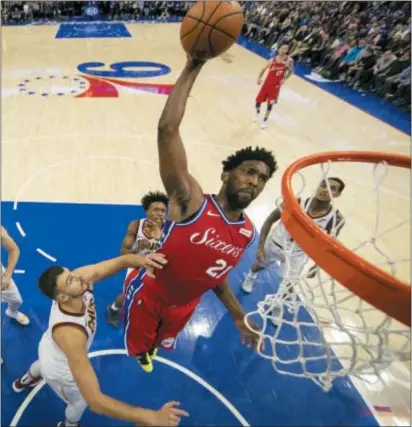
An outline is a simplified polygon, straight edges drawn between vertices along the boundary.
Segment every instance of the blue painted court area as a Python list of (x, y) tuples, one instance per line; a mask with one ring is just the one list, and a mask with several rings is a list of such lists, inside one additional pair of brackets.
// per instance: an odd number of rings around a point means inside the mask
[(131, 36), (125, 24), (121, 23), (102, 22), (98, 23), (69, 23), (61, 24), (56, 34), (55, 38), (60, 39), (85, 38), (130, 38)]
[[(193, 318), (181, 334), (174, 352), (160, 350), (153, 374), (145, 374), (135, 361), (122, 354), (123, 346), (122, 330), (115, 330), (108, 326), (105, 319), (105, 307), (121, 289), (124, 274), (120, 274), (97, 285), (95, 289), (98, 321), (97, 335), (91, 351), (104, 351), (92, 359), (104, 393), (135, 405), (158, 408), (168, 400), (179, 400), (191, 416), (183, 421), (182, 425), (250, 425), (259, 426), (280, 425), (288, 426), (297, 425), (374, 426), (378, 424), (351, 382), (347, 378), (337, 381), (330, 393), (325, 393), (309, 380), (280, 375), (273, 370), (271, 363), (241, 345), (238, 334), (229, 315), (212, 292), (205, 295)], [(37, 279), (40, 273), (53, 263), (36, 251), (38, 247), (57, 259), (57, 263), (71, 268), (117, 256), (128, 222), (143, 215), (142, 207), (92, 204), (19, 203), (15, 212), (11, 202), (2, 202), (2, 222), (21, 248), (21, 257), (17, 268), (26, 272), (14, 276), (24, 298), (23, 311), (29, 315), (32, 324), (25, 328), (12, 323), (9, 318), (3, 317), (2, 340), (2, 425), (9, 425), (28, 393), (15, 394), (11, 387), (12, 381), (24, 372), (37, 357), (37, 346), (48, 320), (50, 301), (37, 290)], [(45, 385), (32, 399), (21, 416), (18, 426), (29, 425), (53, 426), (63, 418), (64, 404)], [(256, 292), (251, 295), (244, 295), (240, 289), (242, 278), (250, 267), (256, 248), (256, 242), (230, 276), (234, 291), (247, 311), (252, 310), (265, 294), (274, 292), (279, 282), (275, 269), (262, 275), (257, 284)], [(126, 425), (87, 411), (81, 425)], [(26, 233), (25, 239), (17, 231), (15, 221), (19, 221)], [(116, 354), (107, 354), (116, 349)]]

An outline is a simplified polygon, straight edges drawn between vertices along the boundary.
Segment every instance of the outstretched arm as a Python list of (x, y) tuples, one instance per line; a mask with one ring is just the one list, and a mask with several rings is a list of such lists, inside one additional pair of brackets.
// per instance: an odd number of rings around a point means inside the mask
[(81, 267), (73, 271), (73, 272), (82, 276), (94, 283), (105, 279), (114, 275), (127, 268), (148, 268), (161, 269), (167, 262), (163, 254), (157, 253), (146, 254), (148, 255), (131, 254), (121, 255), (121, 256), (94, 264)]
[(188, 416), (188, 413), (177, 408), (175, 402), (171, 402), (167, 404), (159, 411), (155, 411), (136, 406), (132, 406), (116, 399), (110, 397), (102, 392), (96, 375), (88, 356), (86, 332), (81, 329), (78, 325), (66, 325), (55, 328), (53, 333), (53, 337), (66, 356), (69, 364), (70, 370), (81, 393), (90, 408), (93, 412), (124, 421), (128, 421), (136, 424), (153, 426), (164, 425), (178, 425), (181, 416)]
[(168, 98), (158, 124), (158, 146), (160, 174), (171, 204), (170, 209), (172, 215), (177, 217), (173, 220), (181, 220), (191, 215), (199, 209), (203, 201), (203, 193), (201, 188), (197, 181), (190, 174), (188, 168), (186, 152), (180, 134), (180, 125), (184, 116), (187, 101), (192, 87), (205, 61), (192, 59), (188, 59), (186, 65), (175, 84), (173, 89)]
[[(214, 291), (217, 296), (225, 306), (231, 315), (241, 335), (241, 342), (249, 347), (253, 346), (256, 350), (259, 344), (259, 335), (251, 331), (246, 325), (244, 319), (246, 313), (245, 312), (232, 290), (228, 279), (226, 278), (223, 284), (214, 288)], [(255, 330), (259, 330), (258, 326), (249, 321), (249, 323)], [(264, 351), (264, 343), (261, 343), (261, 350)]]
[(258, 246), (258, 250), (264, 250), (266, 240), (273, 225), (276, 222), (281, 219), (281, 210), (277, 207), (268, 217), (265, 221), (262, 227)]
[(235, 322), (238, 321), (243, 321), (244, 315), (245, 317), (245, 312), (233, 292), (229, 283), (228, 279), (226, 279), (223, 285), (217, 286), (213, 289), (216, 295), (221, 301), (225, 306), (233, 318)]

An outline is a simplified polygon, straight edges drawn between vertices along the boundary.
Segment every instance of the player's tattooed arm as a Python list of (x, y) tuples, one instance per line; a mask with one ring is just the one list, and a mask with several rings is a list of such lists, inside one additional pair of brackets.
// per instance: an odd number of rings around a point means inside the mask
[(262, 227), (259, 240), (258, 249), (259, 250), (264, 250), (265, 243), (273, 224), (280, 220), (281, 216), (281, 209), (278, 208), (273, 211), (272, 212), (265, 221)]
[(193, 85), (204, 63), (201, 61), (196, 61), (189, 58), (186, 65), (176, 82), (167, 100), (158, 124), (158, 142), (159, 164), (161, 178), (170, 200), (169, 218), (176, 221), (182, 220), (193, 214), (199, 209), (203, 202), (203, 192), (199, 184), (196, 180), (189, 172), (187, 157), (185, 149), (180, 133), (180, 126), (184, 116), (188, 98)]
[(243, 319), (245, 315), (245, 312), (238, 300), (233, 292), (228, 279), (225, 279), (224, 284), (217, 286), (213, 289), (216, 295), (221, 301), (225, 306), (229, 312), (232, 316), (234, 320)]
[(287, 67), (283, 81), (283, 84), (294, 72), (294, 62), (292, 58), (289, 58), (288, 62)]
[(129, 223), (126, 234), (122, 242), (121, 251), (121, 255), (127, 254), (130, 253), (134, 253), (133, 245), (135, 240), (138, 228), (139, 222), (140, 221), (136, 220)]
[[(224, 284), (219, 286), (215, 287), (214, 292), (231, 314), (235, 324), (241, 335), (241, 340), (243, 344), (247, 345), (247, 347), (252, 347), (257, 348), (259, 344), (259, 335), (250, 330), (244, 323), (245, 312), (233, 292), (228, 279), (225, 279)], [(249, 322), (250, 326), (256, 330), (260, 330), (253, 322)], [(262, 351), (264, 350), (263, 344), (261, 347)]]

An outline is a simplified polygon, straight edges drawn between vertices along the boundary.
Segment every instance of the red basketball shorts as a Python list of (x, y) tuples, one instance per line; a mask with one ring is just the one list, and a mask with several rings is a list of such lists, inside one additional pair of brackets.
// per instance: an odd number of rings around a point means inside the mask
[(149, 287), (144, 285), (142, 280), (146, 270), (142, 270), (132, 272), (126, 292), (124, 305), (125, 325), (125, 329), (124, 340), (129, 356), (136, 356), (159, 346), (169, 350), (174, 349), (179, 332), (183, 329), (195, 310), (201, 298), (199, 298), (183, 306), (166, 305), (159, 296), (150, 291)]
[(279, 82), (275, 84), (269, 85), (263, 85), (256, 98), (256, 103), (271, 102), (276, 101), (279, 95), (281, 86)]

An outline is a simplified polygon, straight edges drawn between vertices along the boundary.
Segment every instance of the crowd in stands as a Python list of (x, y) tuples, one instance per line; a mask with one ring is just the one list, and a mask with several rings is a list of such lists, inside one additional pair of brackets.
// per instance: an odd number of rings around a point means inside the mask
[[(289, 53), (297, 62), (301, 61), (307, 63), (321, 76), (329, 80), (338, 80), (359, 91), (367, 91), (389, 100), (410, 111), (411, 81), (411, 3), (407, 1), (306, 1), (240, 1), (245, 9), (246, 22), (243, 31), (243, 36), (266, 46), (274, 51), (283, 43), (289, 44)], [(182, 17), (195, 1), (126, 1), (112, 0), (95, 2), (69, 1), (11, 1), (3, 2), (1, 15), (3, 23), (22, 23), (45, 19), (61, 21), (68, 20), (84, 15), (86, 6), (91, 3), (98, 4), (100, 18), (117, 20), (150, 19), (167, 19), (174, 16)]]
[(268, 47), (275, 51), (283, 43), (289, 44), (289, 53), (297, 62), (301, 61), (306, 63), (321, 76), (329, 80), (338, 80), (359, 91), (370, 92), (388, 100), (405, 109), (410, 111), (411, 99), (411, 2), (393, 1), (298, 1), (294, 2), (256, 2), (246, 11), (246, 24), (243, 31), (244, 36)]
[(9, 1), (3, 2), (1, 15), (2, 19), (2, 23), (19, 23), (30, 22), (34, 20), (51, 20), (62, 21), (80, 17), (84, 15), (87, 7), (94, 4), (98, 7), (99, 11), (98, 18), (117, 20), (162, 19), (167, 19), (171, 16), (184, 16), (186, 12), (195, 2), (171, 1), (121, 1), (117, 0), (92, 2), (82, 1), (70, 1), (62, 0), (60, 1)]

